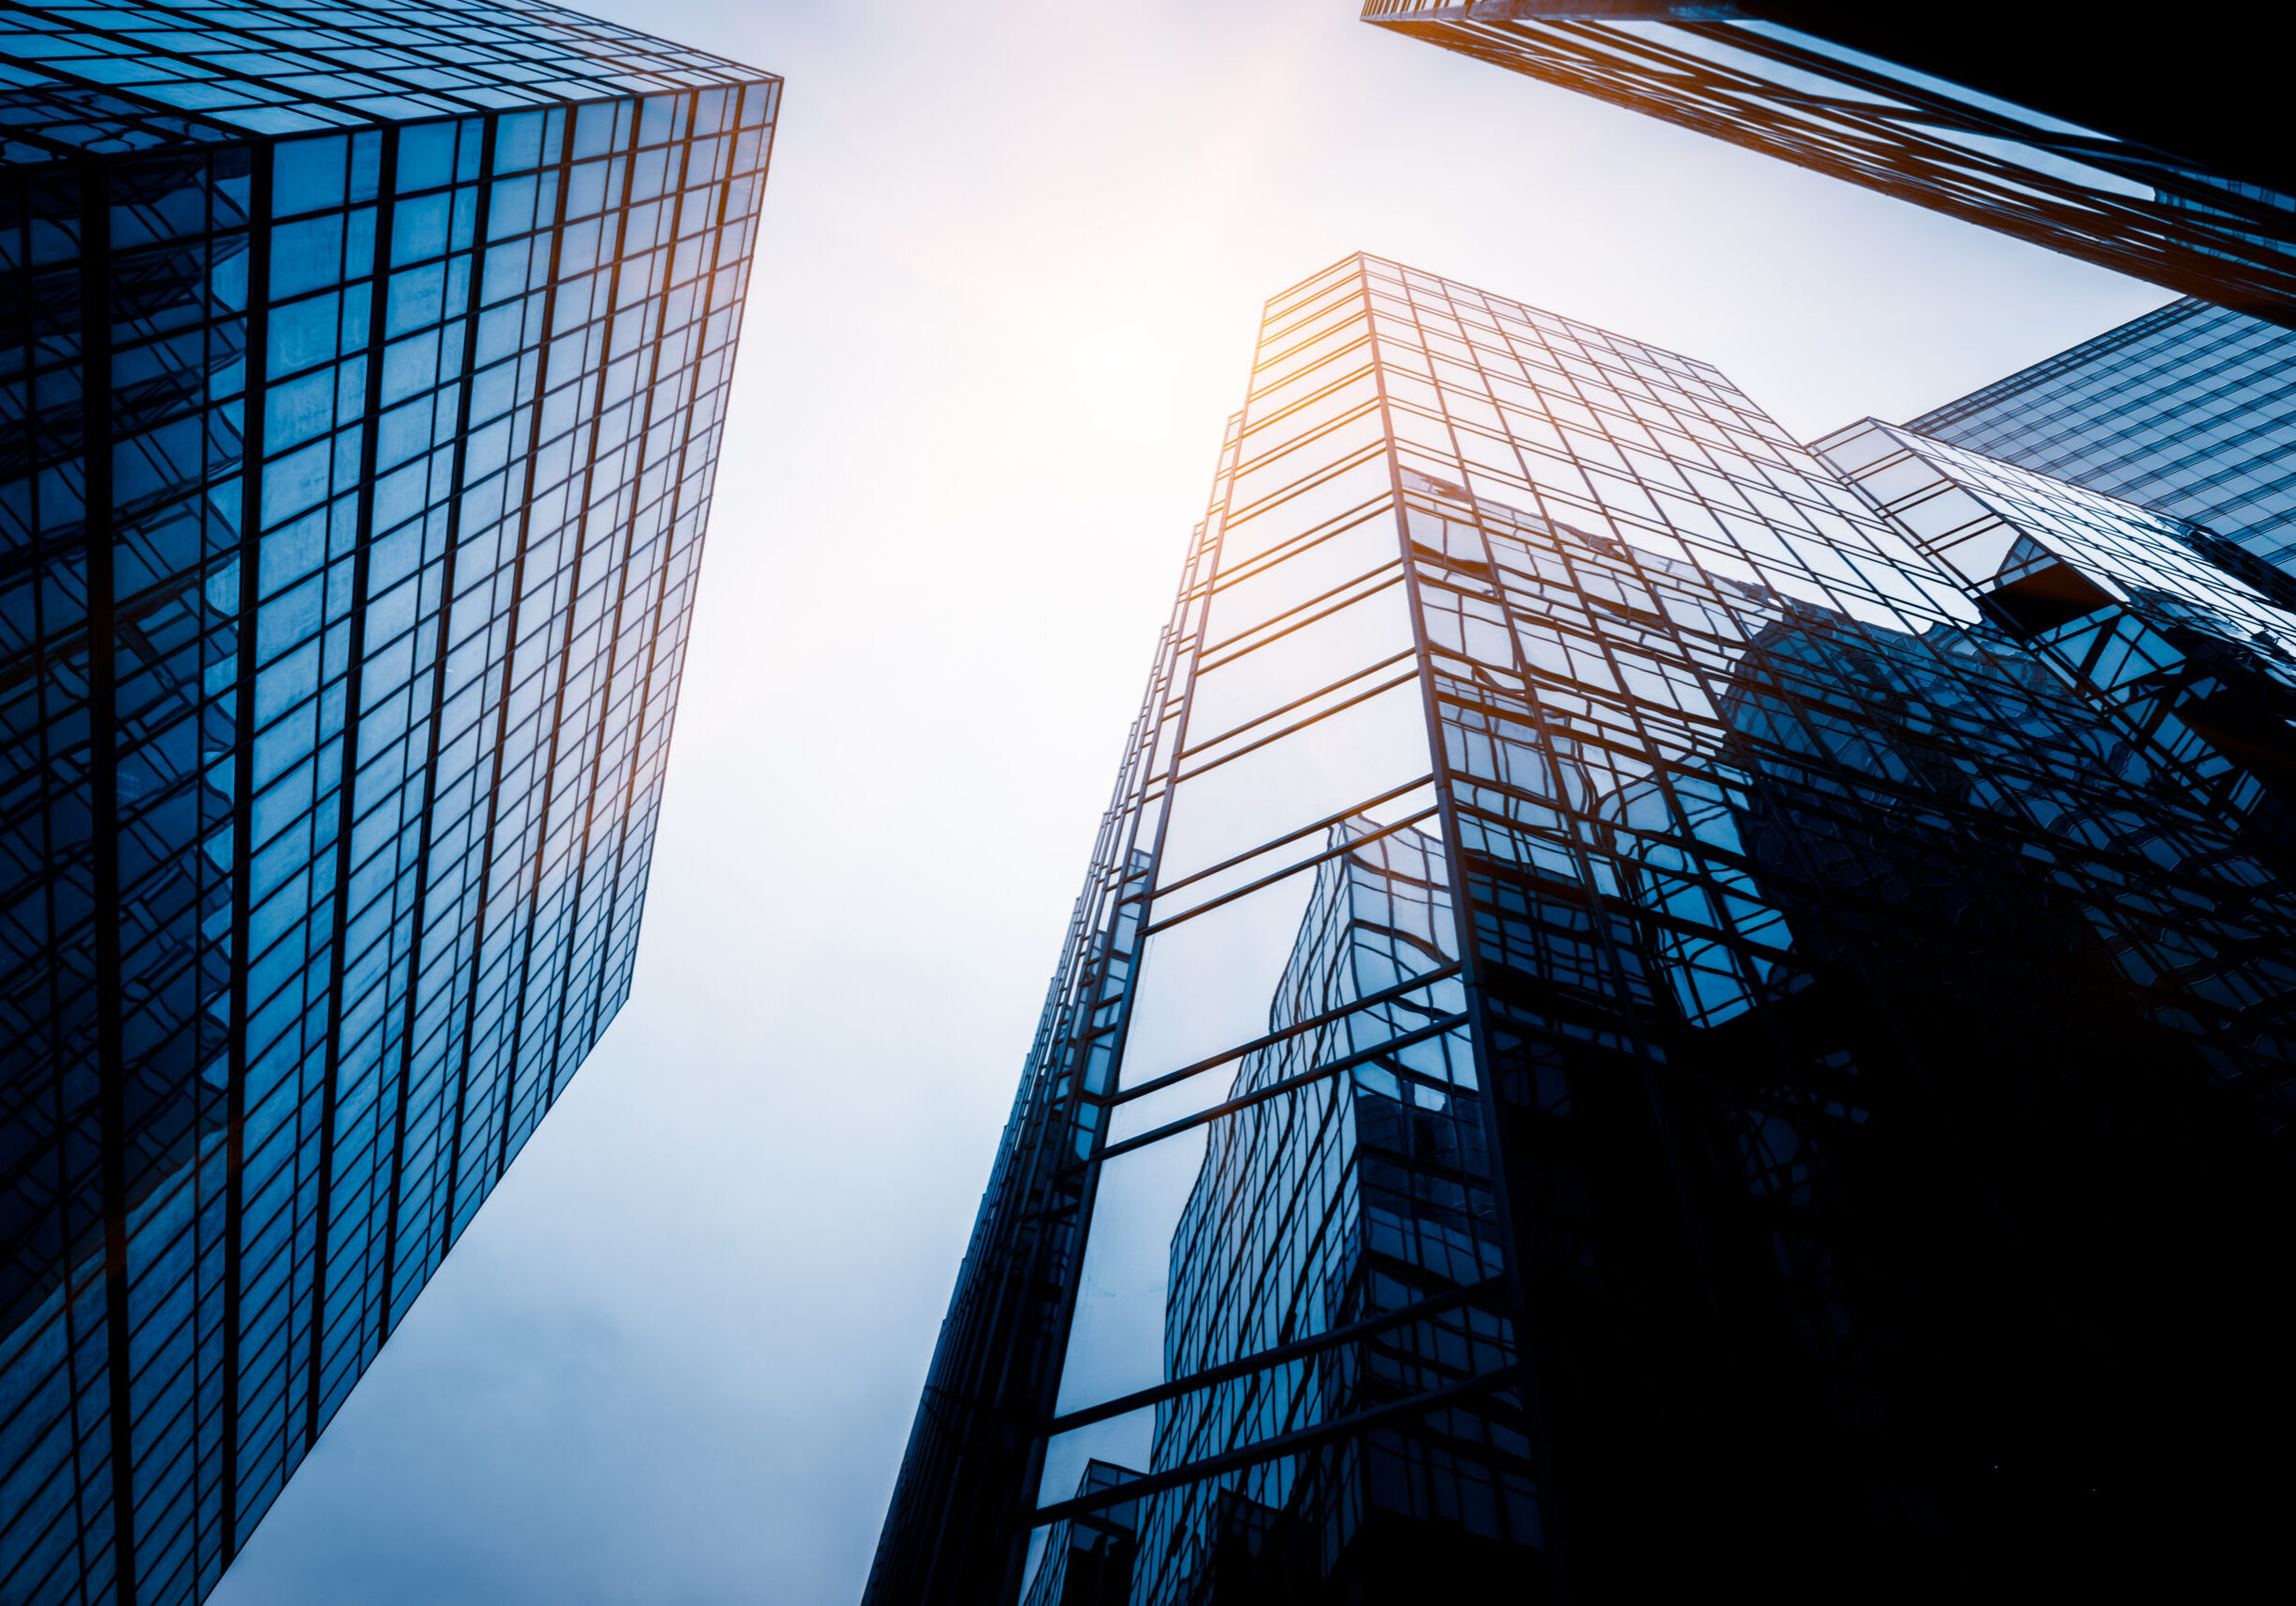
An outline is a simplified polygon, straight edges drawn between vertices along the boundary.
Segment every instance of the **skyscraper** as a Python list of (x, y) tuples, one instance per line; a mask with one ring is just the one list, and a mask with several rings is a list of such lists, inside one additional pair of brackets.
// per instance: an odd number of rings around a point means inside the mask
[(540, 4), (346, 3), (0, 8), (0, 271), (5, 271), (0, 490), (8, 752), (0, 845), (0, 1601), (189, 1603), (210, 1589), (625, 998), (778, 90), (773, 76)]
[(2296, 326), (2296, 167), (2279, 126), (2280, 71), (2272, 51), (2242, 48), (2272, 31), (2278, 15), (2264, 6), (2236, 6), (2198, 22), (2152, 14), (2140, 25), (2081, 23), (2053, 5), (1931, 0), (1916, 5), (1843, 7), (1761, 0), (1364, 0), (1363, 18), (1380, 26), (1793, 162), (2250, 314)]
[(2195, 301), (2183, 299), (1909, 421), (1912, 430), (2201, 523), (2267, 561), (2296, 571), (2296, 331)]
[(1710, 366), (1391, 263), (1354, 257), (1273, 297), (1179, 588), (936, 1351), (870, 1579), (870, 1601), (1643, 1600), (1744, 1584), (1857, 1598), (2198, 1579), (2266, 1554), (2286, 1477), (2256, 1463), (2290, 1424), (2273, 1378), (2296, 1188), (2285, 1145), (2296, 1062), (2296, 905), (2286, 820), (2296, 602), (2282, 576), (2195, 526), (1869, 422), (1805, 451)]

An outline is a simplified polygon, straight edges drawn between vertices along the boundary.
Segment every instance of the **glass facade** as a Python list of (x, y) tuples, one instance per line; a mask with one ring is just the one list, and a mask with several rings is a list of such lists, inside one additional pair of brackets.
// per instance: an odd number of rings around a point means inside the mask
[(1177, 595), (936, 1351), (871, 1574), (871, 1602), (1648, 1600), (1739, 1582), (1861, 1598), (1930, 1598), (1974, 1580), (2106, 1590), (2265, 1559), (2280, 1482), (2247, 1472), (2291, 1424), (2274, 1388), (2278, 1297), (2296, 1263), (2286, 1135), (2296, 1080), (2296, 907), (2287, 820), (2296, 603), (2283, 576), (2200, 528), (1868, 422), (1807, 451), (1709, 365), (1391, 263), (1359, 256), (1275, 296)]
[(1912, 430), (2203, 524), (2267, 561), (2296, 571), (2296, 331), (2187, 299), (2172, 304), (1908, 422)]
[(2296, 874), (2296, 579), (2203, 527), (1868, 419), (1816, 444), (1827, 462), (1882, 507), (1990, 616), (2122, 725), (2143, 732), (2151, 741), (2152, 780), (2236, 828), (2245, 847), (2285, 875)]
[(2219, 31), (2163, 20), (2140, 29), (2074, 29), (2049, 8), (1942, 4), (1836, 7), (1768, 0), (1364, 0), (1363, 19), (1385, 28), (1903, 198), (2227, 306), (2296, 326), (2296, 175), (2270, 110), (2281, 97), (2268, 55), (2248, 64)]
[(7, 631), (0, 899), (0, 1602), (193, 1602), (209, 1591), (626, 996), (779, 80), (543, 6), (396, 4), (0, 7), (0, 618)]

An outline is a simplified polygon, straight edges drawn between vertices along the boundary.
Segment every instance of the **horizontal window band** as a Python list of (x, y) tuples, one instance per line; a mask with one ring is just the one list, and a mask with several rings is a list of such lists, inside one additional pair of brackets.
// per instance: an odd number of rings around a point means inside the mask
[(1224, 870), (1231, 868), (1303, 836), (1306, 836), (1358, 815), (1365, 810), (1394, 800), (1420, 787), (1433, 784), (1435, 777), (1431, 772), (1417, 779), (1397, 787), (1344, 810), (1290, 832), (1253, 849), (1176, 881), (1145, 895), (1162, 897)]
[(1308, 1356), (1460, 1307), (1479, 1299), (1499, 1296), (1505, 1289), (1504, 1278), (1492, 1277), (1364, 1319), (1289, 1342), (1126, 1396), (1061, 1415), (1047, 1423), (1041, 1431), (1048, 1438)]
[(1402, 998), (1458, 975), (1462, 967), (1455, 962), (1284, 1028), (1112, 1095), (1103, 1101), (1113, 1106), (1156, 1092), (1221, 1065), (1376, 1006)]
[(1275, 351), (1269, 363), (1281, 361), (1286, 355), (1338, 332), (1351, 321), (1366, 316), (1360, 298), (1345, 292), (1353, 287), (1333, 287), (1338, 293), (1327, 292), (1268, 319), (1258, 349)]
[(1315, 700), (1383, 670), (1414, 659), (1417, 651), (1413, 647), (1406, 647), (1394, 654), (1319, 688), (1240, 725), (1233, 726), (1185, 750), (1178, 756), (1181, 761), (1265, 723), (1307, 706)]
[(1307, 719), (1283, 728), (1229, 752), (1210, 759), (1177, 777), (1177, 783), (1184, 783), (1231, 761), (1265, 747), (1318, 722), (1402, 686), (1414, 683), (1419, 678), (1416, 663), (1410, 671), (1326, 708)]
[(1129, 1540), (1134, 1536), (1132, 1528), (1119, 1525), (1099, 1512), (1081, 1514), (1070, 1520), (1072, 1525), (1088, 1528), (1097, 1533)]
[(1282, 385), (1371, 346), (1372, 333), (1367, 321), (1355, 336), (1317, 355), (1317, 349), (1346, 330), (1352, 318), (1338, 320), (1338, 326), (1303, 340), (1257, 363), (1253, 378), (1254, 387), (1246, 404)]
[[(1261, 471), (1289, 453), (1304, 450), (1320, 438), (1350, 424), (1367, 418), (1378, 411), (1378, 397), (1372, 396), (1357, 402), (1346, 412), (1317, 423), (1301, 434), (1285, 436), (1275, 444), (1263, 444), (1254, 456), (1241, 458), (1236, 471), (1239, 477)], [(1343, 385), (1327, 385), (1317, 392), (1319, 398), (1334, 395)], [(1302, 409), (1294, 407), (1285, 416), (1296, 416)], [(1366, 370), (1358, 368), (1358, 378)]]
[(1037, 1508), (1031, 1516), (1032, 1526), (1042, 1526), (1310, 1449), (1333, 1441), (1352, 1436), (1398, 1419), (1429, 1411), (1517, 1381), (1511, 1369), (1475, 1377), (1314, 1427), (1296, 1430), (1087, 1494)]
[[(1208, 647), (1200, 649), (1191, 672), (1194, 676), (1208, 674), (1232, 663), (1273, 642), (1341, 612), (1346, 608), (1402, 582), (1406, 576), (1398, 558), (1392, 566), (1396, 571), (1382, 582), (1320, 612), (1299, 619), (1281, 630), (1270, 633), (1247, 646), (1229, 652), (1215, 662), (1206, 662), (1217, 648)], [(1376, 568), (1348, 584), (1351, 585), (1363, 579), (1380, 572)], [(1346, 590), (1348, 586), (1344, 585), (1324, 595), (1331, 598)], [(1301, 606), (1304, 608), (1323, 600), (1320, 598)]]
[[(1441, 967), (1232, 1048), (1092, 1101), (1112, 1106), (1149, 1095), (1249, 1053), (1384, 1003), (1400, 999), (1458, 975), (1462, 967), (1455, 961)], [(1118, 1022), (1112, 1022), (1075, 1034), (1076, 1044), (1086, 1046), (1117, 1031)]]
[[(1282, 613), (1201, 649), (1197, 673), (1205, 673), (1241, 658), (1257, 647), (1315, 621), (1338, 612), (1354, 601), (1384, 589), (1387, 585), (1402, 578), (1400, 568), (1401, 559), (1398, 557), (1386, 560), (1314, 597), (1307, 599)], [(1230, 648), (1280, 620), (1341, 596), (1390, 569), (1396, 569), (1398, 572), (1378, 585), (1369, 587), (1334, 607), (1267, 635), (1260, 641), (1251, 641), (1248, 645), (1230, 652)], [(1223, 653), (1228, 654), (1214, 663), (1204, 663), (1200, 661)], [(1271, 570), (1260, 569), (1252, 578)], [(1280, 563), (1270, 568), (1281, 568)]]
[(1345, 374), (1276, 412), (1248, 423), (1239, 441), (1247, 443), (1253, 435), (1277, 425), (1333, 397), (1349, 384), (1374, 373), (1377, 365), (1368, 359)]
[(1195, 905), (1182, 912), (1147, 925), (1141, 935), (1149, 936), (1198, 915), (1248, 896), (1301, 871), (1344, 854), (1367, 843), (1383, 838), (1441, 813), (1440, 802), (1398, 821), (1335, 848), (1325, 850)]
[(1260, 576), (1308, 551), (1383, 515), (1389, 509), (1365, 503), (1360, 516), (1352, 523), (1316, 525), (1284, 543), (1215, 576), (1198, 581), (1187, 596), (1191, 601)]
[[(1343, 458), (1276, 491), (1270, 491), (1241, 509), (1232, 508), (1226, 511), (1222, 538), (1240, 525), (1271, 513), (1286, 504), (1360, 467), (1379, 461), (1389, 447), (1384, 441), (1374, 447)], [(1286, 538), (1290, 540), (1328, 524), (1357, 522), (1359, 515), (1383, 502), (1392, 502), (1395, 493), (1391, 488), (1382, 489), (1348, 508), (1318, 522)]]
[(1289, 342), (1280, 349), (1289, 351), (1305, 342), (1299, 338), (1302, 331), (1321, 328), (1325, 334), (1334, 333), (1345, 320), (1336, 315), (1352, 304), (1352, 316), (1363, 317), (1361, 295), (1352, 285), (1342, 283), (1268, 316), (1259, 345), (1261, 349), (1274, 349), (1279, 342)]
[(1445, 1016), (1377, 1046), (1344, 1056), (1119, 1142), (1107, 1145), (1087, 1161), (1063, 1174), (1070, 1175), (1193, 1129), (1311, 1085), (1347, 1070), (1465, 1026), (1472, 1018), (1467, 1012)]

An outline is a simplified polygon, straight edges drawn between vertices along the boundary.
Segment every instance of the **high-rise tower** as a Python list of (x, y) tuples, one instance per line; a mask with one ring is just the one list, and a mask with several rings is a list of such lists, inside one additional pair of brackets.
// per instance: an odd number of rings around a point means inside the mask
[(626, 996), (779, 82), (770, 75), (539, 4), (0, 6), (1, 545), (8, 749), (0, 846), (0, 1602), (193, 1602), (211, 1587)]
[(2296, 166), (2280, 126), (2281, 67), (2272, 52), (2243, 47), (2272, 32), (2278, 15), (2262, 4), (2235, 5), (2193, 20), (2153, 14), (2141, 26), (2083, 19), (2036, 0), (1925, 0), (1920, 4), (1842, 6), (1798, 0), (1364, 0), (1362, 17), (1372, 23), (2238, 309), (2296, 326)]
[(932, 1364), (871, 1578), (872, 1602), (1533, 1599), (1640, 1601), (1736, 1583), (1882, 1599), (1969, 1583), (2186, 1581), (2261, 1553), (2282, 1488), (2257, 1461), (2290, 1423), (2277, 1385), (2277, 1309), (2296, 1259), (2287, 1130), (2296, 1052), (2296, 859), (2288, 828), (2296, 603), (2282, 575), (2179, 521), (1870, 423), (1805, 451), (1710, 366), (1393, 264), (1356, 257), (1271, 300), (1244, 409), (1233, 421)]
[(1909, 421), (1912, 430), (2203, 524), (2267, 561), (2296, 572), (2296, 331), (2190, 299), (2154, 311)]

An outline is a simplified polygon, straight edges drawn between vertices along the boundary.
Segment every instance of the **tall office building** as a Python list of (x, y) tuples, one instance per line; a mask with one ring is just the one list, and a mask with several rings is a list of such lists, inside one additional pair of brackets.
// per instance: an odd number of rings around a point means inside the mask
[(0, 1602), (192, 1602), (211, 1588), (626, 996), (779, 82), (769, 75), (540, 5), (410, 0), (232, 6), (0, 8), (1, 583), (8, 636), (0, 909)]
[(1805, 451), (1710, 366), (1388, 262), (1356, 257), (1275, 296), (1181, 583), (942, 1333), (870, 1577), (871, 1602), (1642, 1601), (1746, 1586), (1865, 1599), (2197, 1581), (2266, 1555), (2288, 1481), (2267, 1452), (2293, 1424), (2277, 1378), (2279, 1304), (2296, 1263), (2296, 1180), (2285, 1139), (2296, 1088), (2295, 598), (2282, 575), (2179, 521), (1871, 422)]
[(1890, 6), (1833, 6), (1774, 0), (1364, 0), (1363, 18), (1382, 27), (1906, 199), (2227, 306), (2296, 327), (2296, 164), (2282, 129), (2283, 70), (2273, 50), (2254, 47), (2277, 28), (2277, 11), (2241, 4), (2188, 21), (2153, 14), (2141, 24), (2082, 21), (2033, 0), (1935, 0)]
[(2296, 572), (2296, 331), (2191, 299), (2169, 304), (1910, 421), (1919, 433), (2149, 507), (2208, 527), (2262, 559)]

